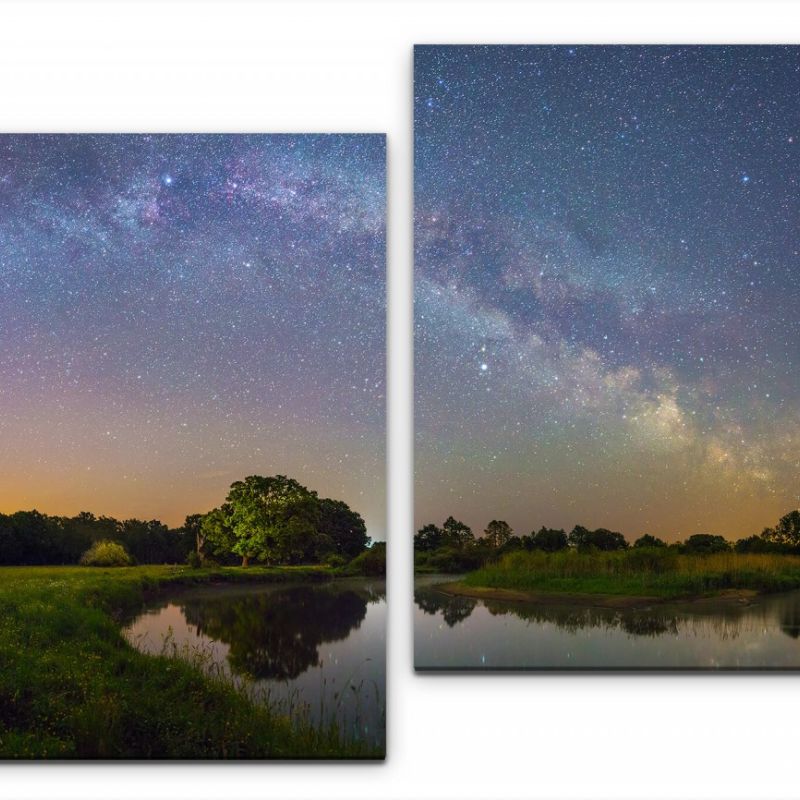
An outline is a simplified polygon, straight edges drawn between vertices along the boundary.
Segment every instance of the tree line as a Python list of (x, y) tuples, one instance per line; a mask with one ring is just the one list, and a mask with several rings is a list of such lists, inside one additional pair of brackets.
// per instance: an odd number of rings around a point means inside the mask
[(108, 516), (97, 517), (93, 513), (84, 511), (74, 516), (50, 516), (34, 510), (0, 515), (0, 565), (54, 565), (77, 564), (84, 553), (96, 542), (107, 540), (118, 542), (139, 564), (182, 563), (195, 545), (193, 538), (184, 527), (172, 528), (157, 520), (148, 521), (136, 519), (119, 520)]
[(72, 516), (50, 516), (34, 510), (0, 515), (0, 565), (44, 565), (76, 564), (96, 543), (108, 541), (121, 545), (136, 564), (172, 563), (226, 564), (258, 562), (273, 565), (319, 563), (344, 564), (365, 553), (370, 544), (364, 520), (343, 501), (320, 497), (293, 479), (279, 475), (273, 477), (251, 476), (232, 484), (224, 503), (208, 513), (188, 515), (182, 527), (172, 528), (157, 520), (117, 519), (85, 512)]
[(476, 537), (470, 527), (450, 515), (441, 526), (426, 524), (414, 535), (415, 566), (419, 569), (454, 571), (476, 569), (488, 561), (515, 550), (554, 552), (571, 549), (581, 552), (624, 550), (630, 548), (667, 548), (685, 553), (706, 554), (729, 551), (744, 553), (783, 553), (800, 554), (800, 511), (794, 510), (783, 516), (774, 527), (764, 529), (761, 533), (732, 542), (719, 535), (700, 533), (689, 536), (686, 540), (669, 544), (663, 540), (650, 534), (643, 534), (630, 544), (622, 533), (602, 528), (591, 530), (578, 524), (568, 533), (563, 529), (541, 528), (526, 535), (515, 535), (510, 525), (502, 520), (493, 520), (486, 526), (482, 536)]

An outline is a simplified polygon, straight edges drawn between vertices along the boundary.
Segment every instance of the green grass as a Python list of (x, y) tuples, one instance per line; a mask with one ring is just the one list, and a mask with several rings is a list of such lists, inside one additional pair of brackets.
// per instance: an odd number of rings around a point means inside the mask
[(122, 635), (119, 619), (139, 606), (145, 596), (168, 586), (216, 581), (281, 581), (299, 579), (329, 580), (332, 571), (319, 567), (192, 570), (186, 567), (152, 566), (121, 568), (63, 567), (0, 567), (0, 758), (85, 758), (190, 759), (217, 758), (381, 758), (384, 754), (357, 741), (345, 741), (335, 728), (320, 728), (288, 717), (250, 699), (223, 678), (205, 674), (199, 666), (177, 659), (143, 654), (129, 645)]
[(633, 549), (628, 551), (582, 553), (566, 551), (549, 554), (541, 552), (519, 552), (506, 555), (498, 562), (469, 573), (462, 582), (470, 586), (538, 592), (569, 593), (593, 593), (642, 597), (649, 596), (668, 598), (708, 596), (731, 590), (752, 590), (762, 593), (784, 591), (800, 588), (800, 557), (787, 555), (723, 553), (703, 556), (679, 554), (668, 550)]

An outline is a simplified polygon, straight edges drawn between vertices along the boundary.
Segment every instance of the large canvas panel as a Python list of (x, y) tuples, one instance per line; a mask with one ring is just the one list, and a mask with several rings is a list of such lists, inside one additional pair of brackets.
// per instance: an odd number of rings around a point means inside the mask
[(800, 588), (798, 486), (800, 409), (800, 333), (796, 311), (800, 291), (798, 47), (791, 46), (558, 46), (418, 46), (415, 53), (416, 665), (422, 669), (608, 668), (612, 669), (797, 668)]
[(0, 758), (382, 758), (385, 745), (385, 137), (378, 135), (5, 135), (0, 138), (0, 734)]

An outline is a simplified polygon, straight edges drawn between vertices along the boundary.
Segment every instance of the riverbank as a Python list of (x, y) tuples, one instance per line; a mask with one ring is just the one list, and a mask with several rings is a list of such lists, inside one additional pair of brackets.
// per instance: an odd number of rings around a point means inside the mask
[(483, 599), (626, 608), (673, 600), (693, 601), (714, 597), (738, 603), (745, 602), (757, 594), (787, 591), (800, 588), (800, 556), (727, 553), (700, 556), (677, 554), (664, 549), (635, 549), (626, 551), (582, 553), (571, 551), (553, 553), (523, 552), (509, 554), (498, 561), (468, 574), (460, 581), (439, 587), (448, 593)]
[(469, 585), (462, 582), (454, 582), (435, 585), (437, 590), (450, 596), (501, 602), (520, 603), (553, 606), (577, 606), (589, 608), (626, 609), (641, 608), (657, 604), (664, 604), (678, 600), (697, 605), (713, 600), (715, 602), (728, 602), (739, 605), (748, 605), (758, 593), (750, 589), (726, 590), (712, 596), (692, 597), (637, 596), (594, 593), (565, 592), (522, 591)]
[(316, 567), (191, 569), (187, 567), (151, 566), (107, 569), (84, 567), (0, 567), (0, 744), (0, 758), (255, 759), (338, 758), (382, 758), (384, 754), (355, 741), (344, 741), (335, 728), (319, 729), (256, 704), (223, 679), (207, 675), (197, 666), (178, 659), (143, 654), (130, 646), (121, 633), (120, 620), (149, 597), (177, 586), (240, 582), (328, 581), (336, 577), (335, 569)]

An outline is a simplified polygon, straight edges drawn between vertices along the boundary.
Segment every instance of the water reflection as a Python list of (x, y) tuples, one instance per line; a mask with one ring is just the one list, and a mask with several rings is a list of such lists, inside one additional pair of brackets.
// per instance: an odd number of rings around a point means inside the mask
[(353, 630), (358, 628), (366, 616), (368, 597), (365, 593), (352, 590), (339, 591), (307, 586), (295, 586), (270, 593), (236, 597), (206, 597), (189, 599), (180, 605), (187, 621), (196, 627), (198, 634), (229, 644), (228, 662), (235, 673), (254, 679), (288, 680), (296, 678), (310, 667), (319, 665), (319, 648), (322, 643), (344, 640)]
[(800, 592), (758, 597), (746, 602), (709, 600), (693, 603), (666, 603), (628, 609), (593, 608), (571, 605), (478, 600), (445, 594), (435, 586), (446, 579), (441, 576), (418, 579), (416, 586), (415, 662), (418, 668), (529, 667), (588, 667), (629, 668), (732, 667), (800, 667)]
[(227, 674), (234, 683), (246, 682), (261, 697), (285, 711), (328, 724), (334, 722), (347, 734), (362, 736), (383, 745), (385, 721), (385, 582), (356, 579), (322, 584), (308, 584), (205, 587), (175, 594), (172, 598), (149, 604), (126, 628), (126, 636), (139, 648), (150, 653), (172, 652), (179, 654), (202, 652), (207, 668)]
[(431, 615), (441, 613), (446, 624), (451, 627), (468, 618), (476, 607), (477, 601), (471, 598), (448, 595), (430, 588), (416, 590), (414, 598), (417, 605), (424, 613)]

